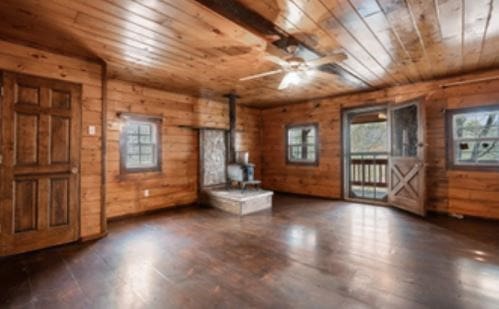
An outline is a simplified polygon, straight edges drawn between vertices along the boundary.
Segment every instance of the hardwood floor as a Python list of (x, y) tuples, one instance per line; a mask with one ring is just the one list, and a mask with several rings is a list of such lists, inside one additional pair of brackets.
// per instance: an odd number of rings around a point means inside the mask
[(96, 242), (71, 245), (0, 259), (0, 307), (99, 308), (240, 307), (260, 307), (342, 308), (353, 307), (406, 308), (430, 307), (449, 308), (499, 307), (499, 222), (468, 219), (462, 221), (442, 216), (434, 216), (426, 220), (389, 208), (283, 195), (276, 195), (272, 213), (264, 212), (240, 219), (213, 209), (186, 208), (110, 223), (110, 236)]

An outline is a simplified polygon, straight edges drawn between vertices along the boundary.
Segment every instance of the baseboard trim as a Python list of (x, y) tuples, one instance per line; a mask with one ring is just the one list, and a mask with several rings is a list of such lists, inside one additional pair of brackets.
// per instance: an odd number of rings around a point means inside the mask
[(106, 230), (105, 232), (94, 234), (82, 237), (80, 237), (79, 242), (85, 242), (100, 239), (105, 237), (109, 234), (108, 233)]
[(304, 198), (316, 198), (325, 200), (338, 201), (343, 201), (341, 198), (337, 197), (329, 197), (321, 196), (310, 194), (297, 193), (282, 191), (275, 190), (263, 188), (265, 190), (273, 191), (273, 192), (277, 194), (284, 195), (299, 197)]
[(195, 207), (199, 206), (199, 202), (196, 201), (196, 202), (188, 204), (177, 205), (166, 207), (155, 209), (142, 211), (134, 213), (126, 214), (113, 217), (107, 218), (107, 222), (114, 222), (143, 216), (148, 215), (177, 210), (185, 208), (194, 207)]

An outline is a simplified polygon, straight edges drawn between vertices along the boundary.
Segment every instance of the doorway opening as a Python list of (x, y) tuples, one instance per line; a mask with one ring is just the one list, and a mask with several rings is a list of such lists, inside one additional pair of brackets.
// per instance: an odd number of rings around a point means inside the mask
[(351, 200), (362, 200), (371, 202), (386, 203), (388, 200), (389, 136), (387, 109), (386, 107), (376, 107), (374, 108), (362, 108), (345, 111), (343, 116), (344, 148), (344, 197)]

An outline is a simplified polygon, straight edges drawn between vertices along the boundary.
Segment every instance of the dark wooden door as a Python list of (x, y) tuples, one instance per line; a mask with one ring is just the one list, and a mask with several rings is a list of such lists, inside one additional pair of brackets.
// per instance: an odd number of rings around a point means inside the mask
[(390, 138), (391, 150), (389, 168), (389, 185), (388, 200), (391, 205), (422, 216), (426, 215), (425, 204), (426, 197), (425, 180), (425, 152), (424, 148), (425, 142), (425, 122), (424, 109), (421, 102), (417, 101), (390, 108)]
[(74, 84), (5, 72), (3, 72), (2, 123), (1, 134), (2, 144), (1, 185), (2, 235), (2, 255), (14, 254), (74, 241), (79, 237), (79, 173), (81, 93), (81, 87)]

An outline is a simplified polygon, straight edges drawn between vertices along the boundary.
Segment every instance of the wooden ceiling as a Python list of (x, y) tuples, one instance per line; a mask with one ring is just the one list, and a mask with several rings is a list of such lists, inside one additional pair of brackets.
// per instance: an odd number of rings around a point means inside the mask
[[(79, 57), (104, 60), (108, 65), (111, 76), (155, 87), (197, 95), (218, 97), (234, 89), (242, 98), (240, 102), (248, 105), (264, 106), (428, 80), (477, 70), (497, 67), (499, 46), (499, 0), (242, 0), (237, 1), (274, 24), (283, 32), (291, 35), (323, 55), (344, 51), (349, 58), (338, 65), (356, 78), (348, 80), (338, 77), (313, 76), (300, 85), (280, 92), (277, 88), (282, 76), (272, 76), (257, 80), (238, 82), (241, 77), (279, 68), (265, 59), (267, 46), (271, 43), (269, 38), (215, 12), (194, 0), (1, 0), (0, 5), (0, 38)], [(212, 0), (223, 4), (237, 0)]]

